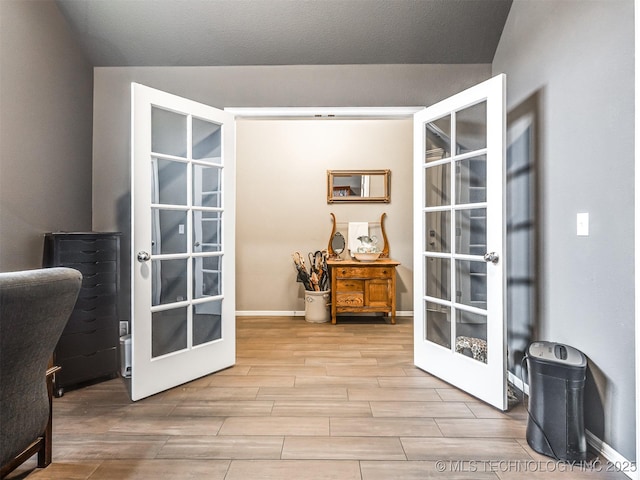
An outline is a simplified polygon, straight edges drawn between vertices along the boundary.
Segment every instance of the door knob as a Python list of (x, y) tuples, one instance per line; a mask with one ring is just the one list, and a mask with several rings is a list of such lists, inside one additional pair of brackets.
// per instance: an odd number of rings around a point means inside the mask
[(199, 247), (201, 245), (199, 241), (196, 241), (194, 244), (195, 247)]
[(494, 264), (497, 264), (499, 260), (499, 255), (495, 252), (491, 252), (489, 253), (485, 253), (484, 256), (484, 261), (488, 263), (490, 262)]
[(147, 261), (150, 259), (150, 255), (149, 253), (144, 251), (140, 251), (137, 255), (137, 260), (142, 263)]

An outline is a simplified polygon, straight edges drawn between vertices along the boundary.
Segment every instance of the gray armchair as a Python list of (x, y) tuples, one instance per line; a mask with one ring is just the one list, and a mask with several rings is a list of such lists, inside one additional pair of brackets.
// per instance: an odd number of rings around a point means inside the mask
[(38, 467), (44, 467), (51, 463), (51, 399), (52, 389), (51, 376), (55, 370), (50, 363), (53, 352), (75, 304), (82, 280), (82, 273), (70, 268), (48, 268), (18, 272), (0, 273), (0, 477), (3, 477), (33, 455), (38, 453)]

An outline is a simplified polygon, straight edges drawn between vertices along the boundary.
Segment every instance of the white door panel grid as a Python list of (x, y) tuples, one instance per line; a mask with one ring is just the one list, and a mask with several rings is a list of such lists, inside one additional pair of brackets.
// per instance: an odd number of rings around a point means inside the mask
[(138, 400), (235, 364), (235, 204), (235, 127), (233, 115), (218, 109), (134, 83), (132, 87), (132, 159), (131, 164), (132, 230), (132, 364), (131, 393), (133, 400)]
[(416, 366), (502, 410), (507, 408), (506, 385), (505, 258), (505, 238), (504, 217), (506, 116), (505, 111), (506, 76), (499, 75), (414, 114), (414, 359)]

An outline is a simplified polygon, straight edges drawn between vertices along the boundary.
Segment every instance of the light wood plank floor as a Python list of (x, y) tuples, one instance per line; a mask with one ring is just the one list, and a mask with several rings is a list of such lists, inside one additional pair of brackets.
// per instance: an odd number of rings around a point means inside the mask
[(237, 321), (237, 366), (135, 403), (130, 402), (120, 378), (69, 391), (54, 401), (54, 463), (40, 471), (31, 460), (8, 478), (100, 480), (115, 479), (203, 479), (212, 480), (303, 479), (375, 480), (398, 479), (624, 479), (623, 473), (598, 471), (556, 463), (530, 449), (525, 439), (526, 412), (521, 404), (503, 414), (413, 366), (412, 319), (399, 317), (396, 326), (385, 323), (382, 319), (356, 320), (331, 325), (306, 323), (303, 318), (281, 317), (239, 317)]

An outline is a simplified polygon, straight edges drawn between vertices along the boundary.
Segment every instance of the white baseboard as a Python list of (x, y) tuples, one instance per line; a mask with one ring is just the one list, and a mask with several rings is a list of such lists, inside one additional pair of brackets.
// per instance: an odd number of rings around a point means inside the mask
[(236, 311), (236, 317), (257, 316), (271, 317), (278, 316), (304, 316), (306, 312), (302, 311)]
[[(585, 430), (585, 436), (588, 444), (592, 450), (611, 464), (610, 466), (621, 471), (630, 478), (638, 480), (640, 477), (635, 473), (636, 464), (628, 460), (615, 450), (588, 430)], [(514, 386), (529, 396), (529, 386), (518, 377), (511, 372), (508, 372), (508, 379)]]
[(628, 478), (637, 479), (638, 477), (636, 470), (637, 464), (628, 460), (618, 452), (611, 447), (588, 430), (585, 430), (585, 435), (589, 446), (602, 457), (610, 463), (610, 467), (614, 469), (613, 471), (622, 471)]
[(509, 370), (508, 375), (508, 381), (511, 383), (522, 392), (523, 392), (527, 395), (529, 395), (529, 389), (528, 384), (526, 384), (518, 377), (511, 372)]
[[(236, 317), (257, 316), (271, 317), (278, 316), (292, 316), (290, 317), (304, 316), (306, 311), (302, 310), (303, 311), (236, 311)], [(413, 311), (397, 311), (396, 314), (397, 317), (409, 317), (413, 316)]]

